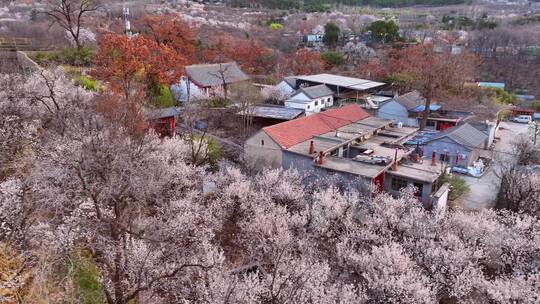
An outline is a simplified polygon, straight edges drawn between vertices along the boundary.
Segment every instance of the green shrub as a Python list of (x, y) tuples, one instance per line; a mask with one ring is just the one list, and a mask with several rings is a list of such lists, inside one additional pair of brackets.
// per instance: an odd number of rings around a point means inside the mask
[(321, 58), (329, 65), (334, 66), (343, 64), (345, 61), (345, 59), (341, 53), (335, 52), (326, 52), (321, 54)]
[(220, 158), (221, 159), (223, 155), (223, 151), (220, 145), (215, 141), (213, 139), (207, 138), (207, 142), (209, 151), (209, 163), (212, 165), (216, 165)]
[(509, 110), (503, 110), (499, 112), (498, 116), (498, 120), (502, 121), (507, 119), (512, 116), (512, 112)]
[(228, 103), (226, 99), (220, 97), (216, 97), (214, 98), (209, 100), (208, 103), (208, 107), (213, 108), (222, 108), (226, 107)]
[(70, 275), (73, 281), (75, 291), (78, 299), (78, 303), (87, 304), (100, 304), (106, 302), (103, 290), (99, 280), (100, 274), (98, 268), (93, 263), (91, 259), (83, 251), (79, 251), (71, 255)]
[(514, 94), (506, 91), (502, 89), (493, 89), (493, 90), (495, 94), (495, 98), (496, 102), (503, 104), (516, 104), (518, 101), (517, 96)]
[(455, 175), (445, 174), (441, 177), (441, 184), (445, 183), (449, 183), (450, 187), (448, 199), (452, 201), (454, 201), (466, 194), (470, 192), (470, 187), (466, 184), (465, 180), (460, 177)]
[(538, 112), (540, 112), (540, 101), (535, 101), (531, 104), (531, 108)]
[(89, 91), (93, 91), (97, 93), (98, 89), (97, 81), (86, 76), (82, 75), (79, 76), (75, 78), (75, 84)]
[(66, 48), (58, 50), (53, 51), (39, 52), (34, 55), (33, 58), (37, 63), (42, 65), (49, 64), (66, 64), (78, 66), (88, 66), (91, 62), (92, 52), (92, 48), (84, 47), (80, 49), (74, 48)]
[(270, 29), (275, 30), (281, 30), (283, 27), (283, 25), (279, 23), (272, 23), (269, 25)]
[[(221, 146), (213, 139), (205, 135), (204, 140), (207, 146), (208, 150), (207, 157), (205, 163), (213, 167), (217, 166), (217, 162), (223, 157), (223, 151)], [(199, 143), (202, 139), (201, 135), (194, 135), (191, 141), (195, 148), (198, 148)], [(205, 157), (201, 155), (197, 157)], [(200, 152), (203, 153), (205, 152)]]
[(382, 20), (378, 20), (370, 24), (367, 29), (371, 32), (372, 37), (377, 41), (384, 43), (391, 43), (397, 41), (400, 37), (399, 31), (399, 27), (393, 20), (387, 21)]
[(169, 88), (165, 85), (161, 85), (160, 87), (159, 85), (159, 94), (156, 98), (156, 106), (160, 108), (164, 108), (171, 107), (175, 106), (175, 101), (171, 92)]

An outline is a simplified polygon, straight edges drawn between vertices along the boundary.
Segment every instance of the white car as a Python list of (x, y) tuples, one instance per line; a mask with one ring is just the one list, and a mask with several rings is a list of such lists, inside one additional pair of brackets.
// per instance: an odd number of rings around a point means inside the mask
[(522, 123), (530, 123), (532, 120), (532, 116), (530, 115), (519, 115), (513, 118), (514, 123), (515, 122)]

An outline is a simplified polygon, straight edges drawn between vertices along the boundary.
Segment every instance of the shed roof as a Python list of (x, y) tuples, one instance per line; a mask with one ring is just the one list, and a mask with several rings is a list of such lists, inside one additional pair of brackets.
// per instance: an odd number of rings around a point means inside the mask
[(295, 89), (296, 87), (296, 78), (292, 76), (290, 77), (286, 77), (282, 80), (286, 83), (292, 88)]
[(474, 127), (468, 123), (466, 123), (448, 129), (438, 134), (431, 139), (426, 142), (435, 141), (442, 138), (447, 137), (464, 146), (470, 148), (482, 148), (485, 144), (487, 139), (487, 135), (483, 132)]
[(419, 92), (415, 90), (398, 96), (394, 98), (395, 101), (404, 106), (407, 110), (411, 110), (416, 108), (416, 107), (424, 105), (424, 99)]
[(378, 87), (385, 85), (385, 83), (377, 82), (369, 80), (330, 74), (315, 74), (317, 75), (301, 76), (297, 76), (296, 79), (312, 82), (347, 88), (354, 90), (362, 91)]
[(362, 120), (371, 116), (359, 106), (355, 104), (351, 104), (340, 108), (334, 109), (318, 113), (305, 117), (263, 128), (264, 131), (275, 141), (284, 148), (288, 148), (292, 146), (307, 140), (314, 136), (323, 134), (351, 123)]
[(249, 78), (240, 68), (235, 62), (226, 62), (228, 63), (208, 64), (201, 64), (186, 66), (185, 69), (186, 73), (193, 82), (199, 86), (206, 87), (221, 85), (224, 82), (228, 84), (248, 80)]
[(493, 82), (479, 82), (477, 83), (479, 87), (485, 87), (492, 88), (505, 89), (505, 83)]
[(304, 110), (279, 106), (254, 106), (246, 111), (242, 111), (237, 114), (241, 115), (245, 115), (244, 114), (255, 117), (267, 118), (285, 120), (290, 120), (296, 118), (302, 114)]
[(315, 99), (328, 96), (332, 96), (333, 95), (333, 91), (327, 86), (324, 84), (313, 86), (301, 88), (294, 93), (291, 97), (291, 98), (301, 93), (303, 93), (307, 96), (312, 99)]
[(172, 117), (180, 115), (181, 113), (180, 109), (176, 107), (168, 107), (170, 108), (166, 108), (147, 110), (145, 111), (148, 119), (157, 119), (169, 117)]

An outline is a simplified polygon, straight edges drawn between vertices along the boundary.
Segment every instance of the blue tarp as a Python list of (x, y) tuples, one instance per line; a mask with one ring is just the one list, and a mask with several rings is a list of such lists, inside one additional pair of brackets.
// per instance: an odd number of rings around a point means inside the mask
[(438, 133), (441, 133), (438, 131), (433, 131), (425, 130), (419, 132), (411, 139), (404, 144), (409, 145), (423, 145), (428, 141), (435, 137)]
[(495, 88), (500, 89), (505, 89), (505, 83), (491, 82), (478, 82), (478, 86), (481, 87)]
[[(412, 112), (423, 112), (425, 108), (425, 106), (424, 105), (420, 105), (410, 110)], [(429, 108), (430, 108), (430, 111), (436, 111), (442, 108), (440, 107), (442, 106), (435, 104), (431, 104)]]

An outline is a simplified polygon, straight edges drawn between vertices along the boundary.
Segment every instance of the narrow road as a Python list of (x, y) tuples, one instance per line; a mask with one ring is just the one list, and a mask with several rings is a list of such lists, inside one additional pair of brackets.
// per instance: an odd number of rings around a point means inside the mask
[(500, 183), (499, 179), (497, 175), (500, 168), (500, 162), (514, 161), (514, 157), (512, 154), (512, 143), (519, 134), (526, 134), (528, 129), (527, 124), (522, 124), (510, 122), (502, 122), (499, 130), (495, 136), (501, 139), (496, 143), (492, 156), (494, 161), (492, 166), (488, 170), (482, 177), (478, 178), (462, 175), (458, 175), (464, 179), (470, 188), (470, 193), (457, 202), (455, 206), (467, 210), (478, 210), (488, 208), (494, 208), (496, 204), (496, 200), (499, 189)]

